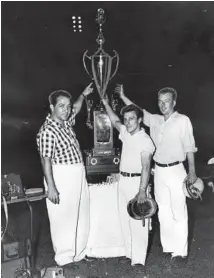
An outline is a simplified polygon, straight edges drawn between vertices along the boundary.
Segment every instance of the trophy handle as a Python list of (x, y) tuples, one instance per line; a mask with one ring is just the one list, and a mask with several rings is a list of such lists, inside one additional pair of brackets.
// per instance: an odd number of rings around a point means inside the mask
[(85, 69), (87, 73), (92, 79), (93, 81), (93, 78), (89, 72), (85, 63), (85, 59), (86, 57), (91, 60), (91, 57), (87, 55), (88, 50), (86, 50), (83, 55), (83, 64)]
[(119, 61), (119, 55), (114, 49), (113, 51), (115, 54), (116, 55), (112, 57), (112, 61), (116, 56), (117, 61), (115, 69), (113, 73), (112, 74), (112, 75), (109, 80), (111, 80), (114, 76), (116, 73), (118, 69)]

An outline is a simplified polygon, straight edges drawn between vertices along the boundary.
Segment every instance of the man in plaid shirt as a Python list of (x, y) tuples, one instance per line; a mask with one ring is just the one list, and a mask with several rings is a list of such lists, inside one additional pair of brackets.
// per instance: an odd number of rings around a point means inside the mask
[(81, 151), (74, 131), (72, 127), (75, 121), (75, 116), (80, 112), (84, 98), (92, 92), (91, 83), (85, 89), (76, 101), (72, 105), (72, 99), (70, 93), (64, 90), (59, 90), (52, 92), (49, 96), (49, 101), (51, 113), (47, 117), (44, 123), (37, 134), (37, 144), (40, 155), (44, 176), (45, 189), (48, 197), (46, 201), (50, 224), (51, 235), (53, 246), (55, 253), (55, 260), (60, 266), (84, 259), (89, 229), (89, 195)]

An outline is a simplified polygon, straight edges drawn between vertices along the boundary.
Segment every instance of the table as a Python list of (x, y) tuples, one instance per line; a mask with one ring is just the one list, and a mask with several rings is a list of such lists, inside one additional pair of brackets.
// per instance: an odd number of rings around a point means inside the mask
[(36, 244), (37, 238), (35, 235), (34, 230), (35, 232), (34, 219), (34, 212), (32, 204), (34, 202), (42, 200), (42, 199), (46, 198), (47, 195), (45, 194), (41, 194), (43, 195), (33, 196), (24, 196), (20, 198), (16, 199), (8, 200), (6, 201), (7, 205), (24, 202), (27, 204), (30, 212), (30, 235), (31, 247), (30, 266), (31, 269), (30, 270), (32, 278), (36, 270), (35, 267), (36, 249)]
[(114, 257), (125, 256), (125, 249), (120, 225), (119, 214), (117, 206), (117, 192), (118, 182), (109, 183), (97, 184), (89, 186), (90, 198), (90, 229), (88, 242), (87, 247), (87, 256), (94, 257)]
[[(111, 183), (93, 184), (89, 186), (90, 200), (90, 229), (88, 242), (87, 247), (87, 256), (94, 257), (114, 257), (125, 256), (125, 248), (123, 244), (123, 240), (120, 226), (119, 217), (117, 206), (117, 191), (118, 181)], [(31, 263), (31, 269), (33, 274), (35, 270), (36, 243), (36, 239), (35, 232), (36, 228), (34, 224), (34, 212), (33, 208), (32, 203), (46, 198), (46, 194), (37, 196), (27, 197), (6, 201), (8, 205), (16, 203), (25, 202), (28, 206), (30, 213), (30, 238), (32, 246), (32, 255), (30, 259)]]
[[(125, 248), (123, 243), (123, 239), (121, 230), (118, 210), (117, 205), (117, 192), (118, 182), (116, 181), (114, 182), (108, 182), (96, 184), (92, 184), (89, 186), (90, 200), (90, 229), (86, 255), (90, 257), (104, 258), (111, 257), (116, 257), (125, 256)], [(32, 246), (32, 255), (30, 259), (31, 263), (31, 272), (34, 273), (35, 269), (36, 242), (34, 220), (34, 213), (32, 203), (46, 198), (45, 194), (39, 196), (25, 197), (14, 200), (7, 201), (8, 205), (21, 202), (26, 202), (30, 211), (30, 238)]]

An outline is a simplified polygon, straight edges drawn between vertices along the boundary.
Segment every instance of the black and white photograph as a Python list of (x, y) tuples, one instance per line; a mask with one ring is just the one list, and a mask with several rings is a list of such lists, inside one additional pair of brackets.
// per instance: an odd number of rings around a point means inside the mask
[(1, 1), (1, 278), (214, 278), (214, 1)]

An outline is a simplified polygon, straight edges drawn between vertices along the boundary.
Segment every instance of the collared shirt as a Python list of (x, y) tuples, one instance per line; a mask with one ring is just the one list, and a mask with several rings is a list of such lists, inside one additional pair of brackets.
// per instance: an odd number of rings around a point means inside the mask
[(73, 112), (71, 116), (68, 121), (65, 121), (63, 125), (51, 119), (50, 115), (47, 116), (46, 120), (40, 129), (37, 135), (37, 144), (39, 152), (42, 157), (47, 157), (51, 158), (52, 164), (71, 164), (82, 163), (83, 160), (79, 144), (76, 138), (75, 132), (73, 130), (72, 126), (75, 122), (75, 117)]
[(141, 159), (141, 153), (146, 152), (153, 154), (153, 153), (155, 149), (154, 145), (151, 139), (148, 134), (147, 135), (145, 131), (143, 128), (138, 132), (132, 135), (128, 132), (125, 126), (126, 125), (122, 125), (120, 131), (119, 137), (123, 144), (122, 147), (121, 159), (120, 166), (120, 171), (122, 171), (130, 173), (141, 173), (142, 168)]
[(153, 159), (157, 162), (165, 164), (172, 163), (178, 161), (184, 161), (186, 158), (186, 152), (196, 152), (195, 142), (193, 134), (193, 130), (191, 122), (189, 118), (185, 115), (175, 112), (165, 121), (162, 115), (151, 114), (144, 109), (144, 124), (150, 127), (150, 135), (156, 147), (156, 151)]

